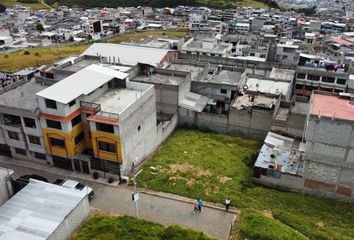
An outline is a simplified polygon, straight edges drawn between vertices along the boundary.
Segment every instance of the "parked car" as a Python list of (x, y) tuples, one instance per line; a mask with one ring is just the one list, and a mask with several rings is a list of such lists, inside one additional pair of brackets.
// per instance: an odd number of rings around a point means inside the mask
[(16, 193), (26, 186), (29, 182), (29, 180), (30, 178), (38, 180), (45, 182), (48, 182), (48, 180), (40, 175), (33, 174), (31, 175), (24, 175), (20, 177), (15, 180), (12, 181), (12, 184)]
[[(92, 200), (93, 196), (94, 196), (94, 192), (92, 188), (85, 185), (79, 182), (73, 180), (67, 179), (58, 184), (59, 185), (63, 187), (64, 187), (77, 190), (82, 192), (86, 192), (88, 195), (88, 199), (91, 200)], [(60, 181), (62, 179), (58, 179), (54, 182)]]

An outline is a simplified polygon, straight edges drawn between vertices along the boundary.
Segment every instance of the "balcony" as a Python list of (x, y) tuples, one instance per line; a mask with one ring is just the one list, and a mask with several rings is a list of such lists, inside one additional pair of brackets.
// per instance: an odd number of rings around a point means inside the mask
[(81, 101), (80, 104), (81, 109), (86, 112), (86, 111), (90, 113), (95, 114), (101, 111), (101, 107), (100, 104), (88, 102)]

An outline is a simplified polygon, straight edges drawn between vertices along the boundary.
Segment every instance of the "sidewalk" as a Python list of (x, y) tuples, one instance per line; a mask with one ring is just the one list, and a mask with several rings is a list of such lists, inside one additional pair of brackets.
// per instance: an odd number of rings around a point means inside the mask
[[(145, 189), (139, 189), (139, 198), (138, 205), (139, 217), (144, 219), (153, 221), (165, 225), (171, 225), (176, 224), (185, 227), (194, 229), (198, 231), (202, 231), (215, 238), (224, 240), (228, 239), (232, 226), (238, 214), (238, 209), (233, 209), (229, 212), (225, 211), (222, 205), (206, 202), (200, 214), (193, 214), (193, 200), (188, 198), (166, 193), (152, 191)], [(12, 159), (0, 156), (0, 166), (14, 170), (17, 177), (27, 174), (37, 174), (46, 177), (50, 182), (58, 178), (74, 178), (89, 184), (95, 190), (95, 196), (90, 204), (92, 208), (104, 211), (111, 214), (115, 214), (135, 216), (135, 204), (131, 199), (132, 188), (126, 185), (113, 186), (107, 183), (105, 179), (94, 180), (91, 175), (82, 174), (60, 169), (47, 165)]]

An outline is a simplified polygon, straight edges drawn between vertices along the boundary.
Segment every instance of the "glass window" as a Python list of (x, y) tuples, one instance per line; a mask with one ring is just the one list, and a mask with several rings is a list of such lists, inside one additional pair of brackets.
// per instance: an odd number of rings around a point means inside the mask
[(19, 139), (19, 134), (17, 132), (9, 131), (8, 130), (8, 135), (10, 139), (20, 140)]
[(76, 100), (75, 99), (70, 102), (69, 102), (68, 106), (69, 104), (69, 108), (70, 107), (76, 104)]
[(57, 109), (57, 105), (55, 101), (54, 100), (46, 99), (45, 98), (45, 103), (47, 108), (56, 109)]
[(81, 114), (80, 114), (71, 120), (72, 126), (73, 127), (80, 123), (81, 123)]
[(26, 150), (17, 148), (15, 148), (15, 152), (18, 154), (24, 155), (28, 155), (26, 153)]
[(308, 75), (307, 79), (310, 80), (315, 81), (319, 81), (320, 80), (320, 76), (314, 75)]
[(74, 139), (75, 145), (77, 145), (83, 141), (85, 137), (84, 132), (81, 132), (81, 133), (77, 135)]
[(28, 118), (24, 117), (23, 120), (24, 118), (24, 123), (26, 127), (31, 128), (36, 128), (36, 123), (34, 119), (30, 118)]
[(227, 89), (221, 89), (220, 92), (222, 94), (227, 94)]
[(101, 131), (105, 132), (114, 133), (114, 126), (109, 124), (99, 123), (96, 122), (96, 125), (97, 131)]
[(346, 79), (337, 79), (337, 84), (344, 85), (346, 84)]
[(330, 83), (334, 83), (335, 82), (335, 78), (333, 77), (322, 77), (322, 81), (321, 79), (322, 82)]
[(104, 151), (114, 153), (116, 153), (116, 147), (114, 143), (110, 143), (101, 141), (98, 141), (98, 146), (100, 151)]
[(61, 139), (51, 138), (49, 138), (50, 142), (50, 143), (52, 146), (64, 148), (65, 146), (65, 141)]
[(46, 160), (46, 155), (41, 153), (34, 152), (34, 157), (38, 159), (42, 159)]
[(49, 119), (46, 120), (47, 126), (48, 127), (58, 129), (62, 129), (61, 124), (62, 123), (58, 121), (48, 120)]
[(298, 73), (297, 76), (297, 78), (301, 79), (305, 79), (306, 74), (300, 73)]
[(29, 142), (33, 144), (41, 145), (40, 138), (36, 136), (28, 135)]

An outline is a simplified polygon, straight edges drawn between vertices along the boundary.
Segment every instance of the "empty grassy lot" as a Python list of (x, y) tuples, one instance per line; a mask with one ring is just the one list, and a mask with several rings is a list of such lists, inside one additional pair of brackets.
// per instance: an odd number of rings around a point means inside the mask
[[(10, 53), (0, 53), (0, 71), (14, 72), (24, 68), (30, 67), (34, 67), (43, 64), (51, 64), (55, 62), (59, 59), (65, 57), (73, 55), (79, 55), (89, 47), (89, 44), (85, 44), (81, 45), (75, 45), (60, 47), (57, 49), (56, 47), (46, 48), (33, 48), (26, 50), (31, 54), (25, 55), (25, 51), (23, 50)], [(184, 37), (186, 36), (186, 32), (182, 31), (140, 31), (138, 32), (128, 33), (117, 36), (109, 39), (101, 40), (101, 42), (118, 43), (125, 41), (135, 41), (141, 39), (145, 37), (154, 35), (155, 36), (163, 35), (167, 36)]]
[(201, 5), (211, 6), (217, 8), (231, 8), (244, 7), (263, 8), (267, 9), (269, 7), (265, 4), (254, 0), (198, 0), (198, 3)]
[(178, 226), (173, 226), (165, 227), (156, 223), (127, 216), (118, 217), (114, 216), (109, 216), (101, 214), (95, 215), (86, 222), (72, 238), (72, 240), (115, 240), (119, 239), (130, 240), (143, 240), (141, 239), (155, 240), (213, 240), (203, 233), (188, 229), (184, 229)]
[(20, 5), (28, 7), (31, 7), (32, 9), (33, 10), (46, 9), (47, 7), (39, 1), (37, 2), (39, 3), (25, 3), (19, 2), (15, 0), (1, 0), (0, 3), (4, 5), (4, 6), (11, 7), (15, 5)]
[[(161, 149), (157, 152), (155, 156), (145, 164), (143, 172), (138, 176), (138, 186), (159, 191), (168, 192), (192, 198), (201, 197), (205, 200), (219, 203), (223, 203), (226, 197), (230, 197), (232, 205), (238, 207), (242, 210), (253, 209), (261, 213), (265, 212), (264, 216), (274, 218), (266, 222), (255, 214), (246, 212), (247, 216), (241, 219), (241, 231), (235, 231), (235, 239), (280, 239), (270, 237), (266, 235), (269, 230), (267, 226), (272, 225), (275, 232), (283, 233), (281, 239), (293, 239), (293, 233), (288, 233), (289, 228), (300, 233), (308, 239), (354, 239), (354, 205), (337, 201), (267, 188), (253, 184), (250, 179), (251, 167), (250, 169), (252, 155), (261, 147), (261, 142), (218, 134), (201, 132), (194, 130), (182, 130), (176, 132)], [(265, 224), (259, 226), (264, 230), (259, 229), (260, 236), (246, 235), (253, 218)]]

